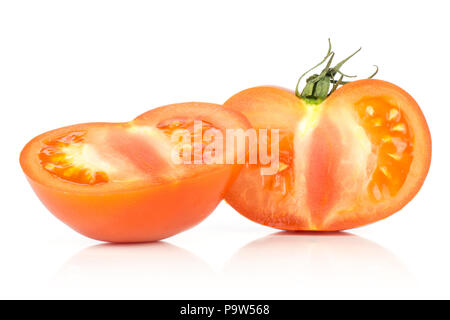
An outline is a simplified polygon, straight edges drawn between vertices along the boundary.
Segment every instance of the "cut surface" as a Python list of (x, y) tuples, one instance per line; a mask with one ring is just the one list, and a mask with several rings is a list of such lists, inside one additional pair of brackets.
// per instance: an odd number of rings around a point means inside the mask
[(166, 142), (160, 140), (158, 136), (151, 138), (141, 136), (140, 132), (134, 130), (134, 125), (104, 124), (74, 131), (75, 128), (60, 129), (58, 133), (45, 138), (40, 141), (42, 147), (39, 152), (40, 165), (49, 173), (58, 179), (83, 185), (95, 185), (122, 182), (140, 181), (145, 180), (156, 183), (164, 180), (171, 166), (168, 157), (168, 152), (160, 146)]
[[(320, 105), (307, 105), (291, 93), (291, 101), (286, 102), (286, 90), (274, 88), (268, 89), (270, 94), (261, 94), (265, 87), (251, 88), (237, 94), (225, 103), (226, 107), (238, 110), (248, 116), (251, 123), (258, 123), (257, 128), (277, 128), (267, 114), (276, 113), (276, 122), (284, 116), (291, 127), (281, 129), (280, 142), (280, 163), (278, 173), (268, 176), (262, 175), (259, 165), (248, 166), (244, 169), (226, 197), (227, 201), (239, 212), (251, 219), (266, 225), (292, 230), (341, 230), (366, 224), (383, 218), (399, 210), (416, 194), (424, 180), (430, 164), (431, 142), (427, 125), (417, 104), (406, 92), (391, 84), (377, 80), (364, 80), (343, 86)], [(292, 108), (294, 104), (300, 109), (293, 118)], [(261, 95), (267, 98), (262, 103)]]
[(75, 125), (50, 131), (33, 139), (24, 149), (21, 155), (21, 162), (29, 177), (37, 182), (50, 183), (55, 187), (65, 189), (73, 186), (63, 184), (69, 183), (75, 186), (94, 186), (106, 190), (118, 190), (131, 187), (136, 188), (167, 183), (176, 183), (182, 179), (194, 178), (198, 175), (215, 170), (228, 170), (225, 165), (213, 164), (206, 166), (203, 155), (205, 149), (210, 149), (214, 155), (214, 135), (210, 133), (216, 131), (224, 132), (226, 128), (249, 128), (248, 121), (241, 115), (217, 105), (198, 103), (174, 105), (155, 109), (128, 123), (95, 123)]

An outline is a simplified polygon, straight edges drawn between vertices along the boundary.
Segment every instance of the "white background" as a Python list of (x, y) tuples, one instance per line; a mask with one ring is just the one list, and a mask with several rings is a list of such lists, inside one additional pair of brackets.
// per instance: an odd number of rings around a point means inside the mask
[[(448, 101), (449, 51), (448, 33), (450, 26), (446, 1), (272, 1), (15, 1), (0, 1), (0, 91), (1, 129), (0, 298), (449, 298), (450, 272), (449, 152), (448, 147), (450, 108)], [(19, 153), (28, 140), (45, 131), (70, 124), (97, 121), (126, 121), (151, 108), (165, 104), (188, 101), (223, 102), (234, 93), (252, 86), (270, 84), (293, 89), (300, 74), (324, 56), (330, 36), (339, 59), (361, 46), (363, 50), (343, 70), (365, 76), (372, 73), (374, 63), (381, 67), (377, 78), (390, 81), (406, 89), (420, 104), (429, 123), (433, 140), (433, 157), (431, 169), (423, 188), (413, 201), (397, 214), (383, 221), (344, 233), (320, 235), (283, 233), (248, 221), (224, 203), (207, 219), (197, 227), (159, 243), (135, 245), (106, 245), (81, 236), (56, 219), (44, 208), (27, 183), (19, 165)]]

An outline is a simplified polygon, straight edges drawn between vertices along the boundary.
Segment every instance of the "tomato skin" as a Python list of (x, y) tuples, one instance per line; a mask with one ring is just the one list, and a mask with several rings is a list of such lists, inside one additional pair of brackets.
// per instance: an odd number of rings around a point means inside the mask
[(234, 181), (238, 172), (234, 170), (224, 169), (176, 183), (132, 191), (124, 191), (119, 193), (101, 194), (88, 194), (64, 192), (38, 183), (28, 178), (29, 182), (36, 194), (49, 211), (66, 224), (78, 232), (90, 238), (103, 241), (123, 243), (128, 242), (145, 242), (161, 240), (197, 225), (213, 211), (223, 198), (225, 190), (229, 187), (229, 181)]
[[(205, 119), (223, 130), (225, 124), (235, 128), (248, 129), (250, 125), (247, 119), (239, 113), (227, 110), (218, 105), (205, 103), (185, 103), (157, 108), (145, 113), (144, 119), (140, 118), (127, 123), (89, 123), (75, 125), (49, 131), (34, 138), (23, 149), (20, 156), (20, 164), (32, 188), (43, 204), (59, 219), (73, 229), (86, 236), (97, 240), (120, 243), (157, 241), (191, 228), (206, 218), (215, 208), (224, 197), (226, 191), (237, 176), (243, 165), (181, 165), (181, 169), (163, 163), (169, 161), (167, 157), (158, 156), (153, 153), (167, 149), (165, 143), (171, 140), (159, 132), (154, 139), (157, 122), (181, 116), (185, 118)], [(40, 155), (49, 142), (60, 136), (72, 132), (86, 132), (85, 137), (90, 140), (85, 142), (95, 146), (97, 152), (103, 156), (101, 162), (94, 157), (94, 165), (110, 159), (114, 165), (125, 161), (128, 165), (114, 171), (117, 177), (124, 180), (111, 179), (104, 183), (90, 185), (68, 181), (45, 170), (40, 160)], [(142, 126), (153, 129), (150, 134), (131, 131)], [(130, 179), (124, 173), (137, 174), (137, 180)]]
[[(279, 128), (288, 132), (294, 136), (289, 144), (288, 151), (295, 154), (294, 160), (290, 165), (290, 173), (283, 176), (285, 186), (289, 186), (287, 192), (281, 192), (265, 182), (262, 185), (258, 166), (244, 168), (238, 178), (225, 197), (226, 201), (240, 213), (251, 220), (265, 225), (285, 230), (334, 231), (348, 229), (368, 224), (385, 218), (401, 209), (415, 196), (423, 184), (431, 163), (431, 138), (427, 123), (418, 105), (410, 95), (400, 88), (385, 81), (368, 79), (352, 82), (341, 87), (320, 104), (312, 105), (296, 97), (294, 93), (284, 89), (273, 87), (258, 87), (247, 89), (234, 95), (223, 106), (242, 112), (256, 128)], [(398, 107), (404, 121), (414, 136), (413, 143), (414, 150), (420, 150), (410, 154), (413, 160), (408, 168), (394, 169), (393, 174), (400, 174), (406, 169), (407, 175), (399, 191), (386, 200), (373, 203), (365, 193), (369, 181), (365, 174), (374, 172), (369, 156), (375, 152), (368, 131), (359, 140), (360, 128), (354, 123), (355, 106), (364, 99), (378, 99), (391, 102)], [(279, 184), (282, 179), (268, 177), (264, 181), (276, 180)], [(363, 149), (368, 142), (373, 148)], [(300, 125), (303, 121), (307, 122), (303, 127)], [(384, 150), (382, 145), (378, 150)]]

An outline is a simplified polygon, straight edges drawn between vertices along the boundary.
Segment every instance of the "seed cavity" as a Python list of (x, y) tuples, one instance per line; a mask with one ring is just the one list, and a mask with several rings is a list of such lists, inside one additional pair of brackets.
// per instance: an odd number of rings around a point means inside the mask
[(401, 155), (397, 154), (388, 153), (388, 155), (392, 158), (397, 161), (401, 159)]
[(289, 167), (288, 164), (281, 162), (280, 161), (279, 166), (278, 172), (282, 172), (283, 171)]
[(383, 120), (380, 118), (376, 118), (372, 120), (372, 125), (375, 127), (379, 127), (383, 125)]
[(109, 181), (108, 177), (106, 173), (98, 170), (97, 165), (93, 164), (90, 165), (89, 162), (83, 162), (83, 147), (86, 147), (83, 143), (85, 132), (72, 132), (54, 139), (45, 141), (45, 146), (40, 150), (39, 157), (41, 164), (46, 171), (62, 179), (81, 184), (93, 185), (105, 183)]
[(391, 178), (391, 176), (386, 166), (381, 166), (380, 169), (383, 174), (389, 178)]
[(398, 123), (400, 124), (396, 124), (392, 129), (394, 131), (405, 133), (406, 131), (406, 125), (403, 123)]
[(371, 106), (367, 106), (366, 108), (366, 112), (369, 116), (373, 116), (375, 112), (373, 107)]
[(399, 114), (399, 111), (397, 109), (393, 108), (391, 109), (390, 109), (389, 113), (388, 120), (391, 121), (397, 118)]
[(375, 170), (372, 171), (367, 191), (370, 197), (375, 201), (382, 201), (394, 196), (398, 193), (406, 180), (413, 157), (413, 134), (408, 127), (407, 122), (402, 121), (403, 117), (401, 109), (395, 103), (392, 99), (377, 97), (375, 98), (365, 98), (356, 103), (355, 107), (360, 119), (361, 126), (363, 127), (372, 143), (372, 150), (376, 158)]

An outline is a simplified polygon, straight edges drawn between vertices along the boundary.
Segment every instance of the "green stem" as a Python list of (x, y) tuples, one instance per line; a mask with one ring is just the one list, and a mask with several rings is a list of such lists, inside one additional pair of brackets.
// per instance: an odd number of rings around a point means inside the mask
[(310, 69), (308, 70), (303, 74), (301, 76), (298, 80), (297, 83), (295, 90), (295, 92), (296, 96), (300, 97), (299, 88), (300, 83), (304, 76), (310, 72), (324, 63), (329, 57), (332, 54), (331, 49), (332, 48), (330, 39), (328, 39), (328, 45), (329, 43), (328, 51), (326, 55), (321, 62), (316, 65)]
[[(295, 90), (296, 96), (309, 102), (310, 103), (320, 103), (332, 93), (337, 90), (339, 86), (350, 83), (352, 81), (344, 81), (344, 78), (355, 78), (356, 76), (346, 74), (339, 69), (362, 49), (360, 48), (343, 60), (338, 63), (332, 68), (331, 65), (335, 54), (332, 50), (331, 42), (329, 38), (328, 41), (329, 45), (327, 53), (320, 63), (319, 63), (301, 75), (297, 82)], [(316, 68), (320, 66), (327, 61), (325, 68), (318, 74), (313, 74), (306, 79), (306, 85), (300, 93), (299, 87), (302, 80), (306, 75)], [(378, 67), (376, 66), (376, 71), (368, 78), (371, 79), (378, 73)], [(335, 80), (335, 78), (339, 73), (339, 78)]]

